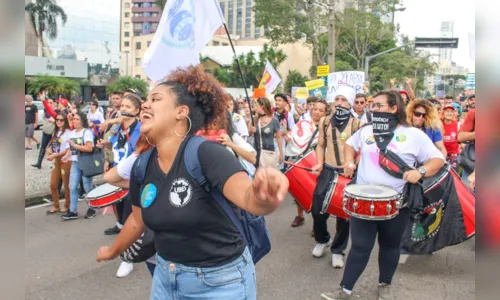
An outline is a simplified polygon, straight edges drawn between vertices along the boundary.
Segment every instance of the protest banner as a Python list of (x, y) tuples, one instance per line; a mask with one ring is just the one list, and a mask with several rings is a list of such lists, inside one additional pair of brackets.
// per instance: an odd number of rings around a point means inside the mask
[(340, 72), (333, 72), (328, 75), (328, 100), (333, 100), (329, 98), (333, 98), (338, 87), (345, 85), (351, 86), (357, 93), (362, 93), (364, 92), (363, 88), (365, 80), (365, 76), (364, 72), (358, 71), (344, 71)]
[(326, 98), (327, 92), (324, 82), (322, 79), (315, 79), (317, 80), (306, 81), (305, 84), (309, 92), (310, 97), (311, 96), (316, 96), (322, 98)]

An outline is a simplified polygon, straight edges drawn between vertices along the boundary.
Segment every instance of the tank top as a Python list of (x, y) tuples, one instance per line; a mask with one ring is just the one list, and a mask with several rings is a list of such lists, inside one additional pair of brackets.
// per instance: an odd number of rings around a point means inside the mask
[(444, 132), (443, 141), (448, 154), (458, 154), (459, 152), (459, 145), (457, 140), (458, 136), (458, 125), (457, 121), (453, 121), (449, 124), (445, 124), (443, 121)]

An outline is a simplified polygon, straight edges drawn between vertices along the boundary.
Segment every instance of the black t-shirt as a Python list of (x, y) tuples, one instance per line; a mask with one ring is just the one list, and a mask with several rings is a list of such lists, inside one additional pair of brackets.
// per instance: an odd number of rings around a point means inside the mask
[(32, 104), (30, 105), (25, 105), (25, 124), (34, 124), (35, 122), (35, 116), (38, 111), (38, 109), (36, 105)]
[[(145, 225), (155, 232), (155, 245), (159, 255), (166, 260), (192, 267), (211, 267), (220, 266), (232, 261), (242, 254), (246, 245), (238, 230), (219, 204), (188, 173), (184, 160), (184, 150), (188, 137), (181, 145), (174, 161), (168, 174), (164, 173), (160, 168), (158, 162), (158, 155), (156, 148), (151, 155), (148, 165), (144, 182), (141, 186), (136, 182), (134, 167), (131, 172), (129, 195), (133, 205), (142, 208), (142, 215)], [(207, 141), (200, 146), (198, 156), (203, 173), (212, 188), (222, 192), (226, 181), (237, 172), (246, 172), (237, 159), (226, 148), (219, 144)], [(229, 202), (231, 206), (237, 209), (233, 204)]]

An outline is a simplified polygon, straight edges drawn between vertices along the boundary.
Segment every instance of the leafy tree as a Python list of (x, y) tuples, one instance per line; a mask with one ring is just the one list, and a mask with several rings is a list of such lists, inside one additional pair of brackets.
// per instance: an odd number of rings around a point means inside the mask
[(290, 70), (287, 76), (287, 77), (285, 85), (285, 92), (291, 92), (292, 87), (296, 86), (297, 87), (301, 87), (305, 86), (304, 82), (309, 80), (308, 78), (297, 71), (295, 70)]
[(42, 88), (46, 90), (51, 97), (57, 97), (61, 94), (65, 94), (69, 98), (76, 95), (80, 95), (80, 83), (72, 79), (62, 77), (58, 77), (45, 75), (38, 75), (28, 81), (28, 92), (31, 94), (38, 94)]
[(110, 94), (113, 92), (121, 92), (123, 93), (126, 89), (131, 88), (136, 90), (142, 95), (147, 95), (149, 88), (149, 86), (147, 82), (137, 78), (129, 76), (120, 76), (106, 88), (106, 94)]
[(58, 26), (57, 19), (59, 18), (64, 25), (67, 21), (67, 16), (63, 9), (51, 0), (36, 0), (35, 2), (29, 3), (25, 6), (25, 10), (28, 14), (30, 20), (35, 32), (38, 42), (38, 56), (46, 56), (43, 52), (44, 42), (43, 38), (45, 33), (51, 41), (56, 38), (58, 33)]
[(165, 9), (164, 8), (168, 0), (155, 0), (155, 2), (159, 8), (160, 7), (161, 9)]
[[(272, 64), (275, 69), (277, 69), (279, 65), (287, 59), (287, 55), (282, 50), (278, 50), (265, 44), (262, 51), (257, 54), (251, 51), (245, 54), (238, 56), (238, 58), (245, 81), (248, 87), (252, 86), (257, 87), (264, 71), (267, 59)], [(244, 87), (238, 68), (236, 60), (233, 60), (232, 65), (226, 68), (215, 68), (213, 76), (228, 87), (237, 87), (241, 88)]]

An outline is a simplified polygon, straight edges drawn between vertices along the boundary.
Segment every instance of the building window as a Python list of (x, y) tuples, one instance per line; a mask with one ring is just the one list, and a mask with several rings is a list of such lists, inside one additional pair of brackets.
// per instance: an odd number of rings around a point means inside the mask
[(252, 0), (247, 0), (246, 5), (245, 27), (245, 37), (251, 37), (251, 29), (252, 19), (251, 17), (253, 2)]
[(152, 17), (158, 17), (159, 15), (159, 13), (152, 13)]
[(141, 66), (141, 58), (136, 58), (135, 61), (135, 66)]
[(142, 28), (142, 23), (134, 23), (134, 30), (141, 30)]
[(136, 42), (135, 48), (136, 50), (140, 50), (141, 48), (141, 42)]
[(140, 36), (141, 34), (141, 32), (137, 31), (135, 33), (134, 31), (134, 36)]
[(141, 7), (141, 3), (135, 3), (134, 2), (133, 7), (137, 7), (135, 8)]
[(141, 76), (139, 75), (135, 75), (135, 78), (140, 79), (141, 79)]
[(228, 19), (229, 33), (232, 34), (234, 33), (233, 26), (234, 15), (233, 8), (233, 0), (230, 0), (228, 3)]
[(134, 17), (141, 17), (144, 15), (141, 13), (134, 13)]
[(147, 46), (149, 49), (151, 42), (151, 41), (147, 41)]
[(217, 41), (213, 41), (213, 46), (219, 46), (220, 44), (221, 43)]
[(125, 14), (125, 18), (129, 18), (130, 17), (130, 13), (126, 12)]
[(225, 3), (221, 2), (220, 3), (220, 8), (224, 18), (224, 20), (226, 16), (225, 13)]
[(156, 30), (158, 27), (159, 23), (155, 22), (154, 21), (151, 25), (151, 29), (154, 30)]
[(129, 47), (130, 45), (131, 44), (127, 41), (124, 42), (124, 47)]
[(256, 25), (254, 32), (254, 38), (259, 38), (261, 33), (261, 27), (257, 27)]
[(130, 23), (129, 22), (125, 22), (124, 24), (124, 28), (128, 29), (130, 25)]
[(124, 6), (124, 8), (130, 8), (130, 3), (125, 3)]
[(130, 33), (128, 32), (124, 32), (124, 37), (129, 37), (130, 35)]
[(243, 19), (242, 12), (243, 0), (238, 0), (237, 3), (237, 23), (236, 34), (240, 36), (241, 36), (242, 32), (242, 17)]

